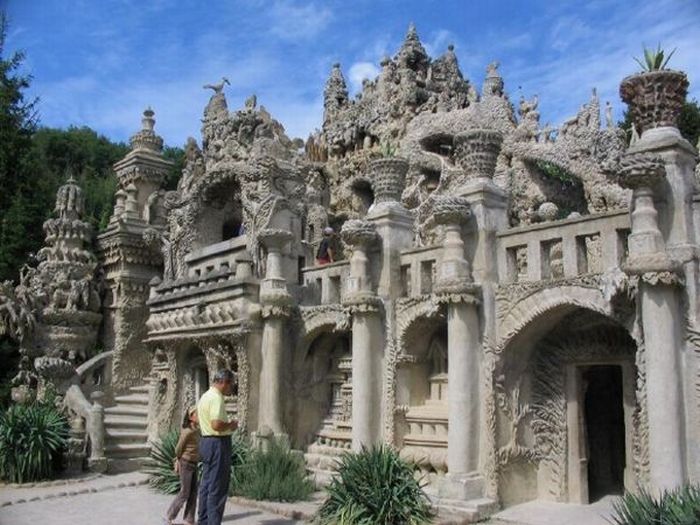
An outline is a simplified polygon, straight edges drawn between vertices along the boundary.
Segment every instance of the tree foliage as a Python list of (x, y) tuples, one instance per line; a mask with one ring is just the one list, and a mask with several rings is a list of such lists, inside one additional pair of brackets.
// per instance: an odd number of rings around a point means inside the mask
[[(700, 105), (696, 99), (684, 103), (680, 114), (678, 127), (681, 135), (689, 141), (693, 146), (697, 145), (700, 138)], [(631, 136), (632, 121), (631, 116), (627, 110), (623, 114), (623, 120), (617, 124), (627, 132), (628, 140)]]

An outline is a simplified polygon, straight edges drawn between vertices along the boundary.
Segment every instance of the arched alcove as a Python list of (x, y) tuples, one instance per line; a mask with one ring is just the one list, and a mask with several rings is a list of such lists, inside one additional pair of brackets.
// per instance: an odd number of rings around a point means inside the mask
[(643, 414), (637, 391), (636, 343), (625, 328), (606, 315), (576, 305), (560, 304), (534, 317), (512, 337), (502, 351), (495, 375), (497, 414), (497, 465), (500, 497), (507, 506), (536, 498), (575, 503), (588, 503), (610, 494), (618, 494), (636, 487), (641, 462)]

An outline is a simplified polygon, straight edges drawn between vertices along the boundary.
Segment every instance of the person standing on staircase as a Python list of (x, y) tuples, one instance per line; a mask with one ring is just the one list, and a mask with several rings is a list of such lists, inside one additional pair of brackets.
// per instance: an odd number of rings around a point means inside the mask
[(234, 420), (229, 420), (225, 407), (224, 395), (231, 395), (234, 377), (231, 370), (225, 369), (217, 372), (213, 378), (213, 382), (209, 390), (203, 394), (198, 403), (197, 410), (201, 435), (199, 448), (203, 469), (199, 495), (198, 525), (220, 525), (222, 521), (224, 510), (229, 488), (231, 465), (231, 435), (238, 427), (238, 422)]

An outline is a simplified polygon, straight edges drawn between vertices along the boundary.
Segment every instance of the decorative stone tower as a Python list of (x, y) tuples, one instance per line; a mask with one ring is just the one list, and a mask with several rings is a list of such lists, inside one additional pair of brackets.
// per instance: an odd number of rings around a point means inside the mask
[(131, 137), (132, 150), (125, 157), (114, 165), (119, 184), (114, 210), (107, 229), (98, 239), (99, 255), (104, 274), (106, 292), (104, 300), (104, 342), (106, 350), (113, 350), (113, 385), (115, 394), (141, 382), (150, 366), (150, 356), (143, 341), (146, 335), (145, 322), (148, 312), (146, 305), (150, 280), (161, 274), (162, 257), (159, 252), (152, 249), (144, 242), (143, 235), (148, 229), (163, 230), (166, 222), (164, 203), (165, 192), (160, 188), (166, 175), (173, 164), (162, 156), (163, 139), (154, 132), (154, 112), (149, 108), (143, 112), (142, 129)]
[(332, 121), (339, 110), (348, 105), (348, 92), (346, 82), (342, 73), (341, 68), (339, 63), (335, 63), (325, 86), (324, 93), (324, 114), (323, 121), (325, 125)]
[(21, 281), (16, 291), (16, 296), (31, 295), (36, 308), (36, 324), (30, 336), (22, 342), (22, 353), (34, 360), (34, 366), (39, 377), (39, 398), (50, 385), (60, 394), (64, 394), (75, 374), (75, 367), (87, 359), (94, 349), (101, 317), (99, 313), (100, 303), (94, 278), (97, 261), (88, 248), (93, 232), (91, 225), (83, 221), (84, 197), (82, 190), (71, 175), (57, 193), (55, 211), (56, 217), (47, 220), (43, 225), (46, 235), (45, 246), (37, 253), (41, 261), (37, 269), (26, 267), (22, 272)]

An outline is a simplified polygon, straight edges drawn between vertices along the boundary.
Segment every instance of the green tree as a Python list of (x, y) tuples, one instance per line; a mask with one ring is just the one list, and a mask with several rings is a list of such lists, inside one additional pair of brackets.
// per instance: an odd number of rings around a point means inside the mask
[[(688, 140), (693, 146), (697, 145), (700, 138), (700, 106), (697, 100), (693, 99), (684, 103), (680, 114), (678, 127), (682, 136)], [(623, 120), (617, 124), (627, 132), (628, 142), (631, 136), (632, 121), (629, 113), (626, 109), (623, 115)]]
[[(0, 12), (0, 189), (0, 266), (0, 280), (14, 277), (17, 273), (15, 267), (20, 260), (16, 257), (23, 247), (20, 238), (22, 228), (26, 226), (24, 210), (30, 205), (17, 196), (27, 181), (27, 175), (31, 167), (28, 157), (31, 147), (31, 138), (37, 124), (36, 99), (26, 100), (25, 90), (30, 86), (31, 77), (22, 75), (18, 71), (24, 59), (23, 52), (14, 52), (8, 57), (5, 49), (7, 26), (7, 20), (4, 14)], [(21, 230), (14, 231), (15, 227)]]

